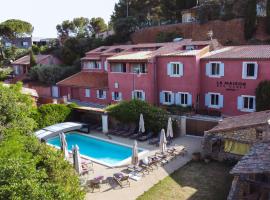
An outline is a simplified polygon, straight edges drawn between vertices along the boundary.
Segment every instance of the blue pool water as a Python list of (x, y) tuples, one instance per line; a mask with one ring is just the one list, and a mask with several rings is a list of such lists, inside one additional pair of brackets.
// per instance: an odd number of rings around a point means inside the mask
[[(72, 145), (77, 145), (79, 146), (80, 154), (83, 155), (87, 156), (95, 160), (96, 161), (100, 161), (100, 163), (110, 166), (114, 166), (118, 164), (120, 162), (132, 156), (132, 148), (130, 147), (125, 146), (113, 143), (103, 140), (90, 137), (77, 133), (68, 133), (67, 135), (66, 133), (66, 138), (68, 146), (68, 150), (72, 151)], [(60, 147), (60, 141), (59, 136), (48, 140), (47, 143), (48, 143), (55, 146)], [(139, 150), (140, 153), (143, 150)]]

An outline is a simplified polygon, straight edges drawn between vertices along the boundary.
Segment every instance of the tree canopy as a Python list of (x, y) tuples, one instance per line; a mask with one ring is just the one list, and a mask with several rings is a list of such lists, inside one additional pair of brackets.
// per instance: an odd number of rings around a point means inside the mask
[(32, 25), (28, 22), (16, 19), (9, 19), (11, 20), (7, 20), (1, 23), (0, 24), (0, 37), (5, 37), (10, 38), (15, 37), (19, 37), (27, 35), (31, 35), (34, 29)]
[(261, 81), (256, 89), (256, 109), (257, 111), (270, 110), (270, 81)]

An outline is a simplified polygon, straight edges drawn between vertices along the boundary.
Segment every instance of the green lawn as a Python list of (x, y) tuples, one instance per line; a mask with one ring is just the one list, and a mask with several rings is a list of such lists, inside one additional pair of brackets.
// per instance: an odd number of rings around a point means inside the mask
[(221, 200), (225, 200), (229, 192), (232, 179), (232, 175), (229, 175), (230, 167), (222, 163), (215, 162), (211, 162), (208, 164), (201, 162), (191, 162), (186, 165), (178, 170), (170, 176), (167, 177), (154, 186), (148, 191), (138, 198), (137, 200)]

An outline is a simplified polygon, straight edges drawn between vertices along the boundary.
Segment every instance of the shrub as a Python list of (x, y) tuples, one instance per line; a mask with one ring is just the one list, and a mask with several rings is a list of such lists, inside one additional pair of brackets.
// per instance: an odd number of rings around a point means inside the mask
[(270, 81), (261, 81), (256, 89), (256, 109), (257, 111), (270, 110)]
[(33, 113), (33, 117), (36, 121), (39, 127), (39, 128), (43, 128), (47, 126), (53, 125), (53, 124), (65, 122), (65, 121), (70, 120), (74, 106), (74, 104), (67, 105), (61, 104), (46, 104), (41, 106)]
[(63, 159), (63, 156), (60, 151), (51, 150), (51, 147), (41, 143), (34, 137), (17, 134), (12, 131), (9, 135), (9, 137), (5, 137), (4, 140), (0, 141), (0, 199), (10, 200), (15, 199), (21, 200), (28, 199), (38, 199), (49, 200), (53, 199), (66, 200), (74, 200), (72, 199), (80, 200), (84, 199), (84, 192), (80, 189), (79, 180), (71, 166), (68, 162)]
[(39, 65), (32, 67), (29, 73), (29, 78), (34, 81), (38, 81), (47, 85), (53, 85), (57, 83), (59, 81), (77, 72), (78, 70), (76, 67), (72, 66), (68, 66), (50, 65)]
[(187, 113), (192, 111), (192, 107), (190, 106), (186, 107), (174, 105), (170, 105), (172, 106), (168, 106), (167, 105), (166, 110), (172, 114), (177, 115), (179, 115)]
[(133, 100), (131, 101), (124, 101), (118, 104), (111, 105), (106, 108), (109, 114), (121, 122), (126, 123), (136, 123), (136, 125), (139, 121), (139, 116), (141, 112), (144, 116), (145, 124), (145, 128), (148, 130), (153, 131), (157, 134), (162, 128), (166, 128), (167, 124), (168, 117), (168, 113), (164, 110), (160, 108), (151, 105), (145, 102), (137, 100)]

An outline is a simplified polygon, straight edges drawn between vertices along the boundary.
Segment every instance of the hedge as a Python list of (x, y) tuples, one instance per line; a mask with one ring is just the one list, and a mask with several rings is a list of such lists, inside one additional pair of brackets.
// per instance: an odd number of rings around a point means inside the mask
[(106, 108), (107, 111), (109, 115), (113, 117), (119, 121), (123, 123), (129, 123), (127, 124), (133, 123), (137, 124), (139, 121), (139, 117), (141, 113), (143, 114), (145, 122), (145, 126), (146, 130), (153, 131), (154, 133), (158, 133), (162, 128), (166, 128), (167, 124), (168, 116), (168, 112), (160, 108), (151, 105), (143, 101), (137, 100), (134, 100), (130, 101), (125, 101), (121, 102), (118, 104), (111, 105)]
[(43, 128), (51, 125), (64, 122), (70, 120), (72, 116), (73, 112), (72, 112), (74, 107), (77, 105), (73, 104), (66, 105), (62, 104), (46, 104), (41, 106), (40, 106), (33, 115), (33, 117), (36, 121), (38, 125), (39, 128)]

